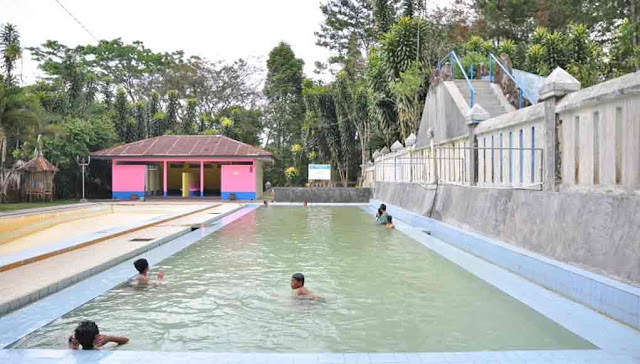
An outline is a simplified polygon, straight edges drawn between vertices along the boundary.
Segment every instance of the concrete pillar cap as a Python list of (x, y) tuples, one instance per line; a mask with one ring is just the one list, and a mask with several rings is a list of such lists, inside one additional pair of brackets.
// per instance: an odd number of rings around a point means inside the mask
[(488, 119), (492, 116), (480, 105), (476, 103), (472, 108), (470, 111), (470, 116), (471, 120), (470, 124), (475, 124)]
[(407, 147), (412, 146), (415, 144), (417, 138), (415, 134), (413, 133), (411, 133), (405, 140), (405, 144)]
[(400, 150), (404, 149), (404, 146), (397, 140), (392, 144), (391, 149), (392, 152), (396, 152)]
[(544, 81), (539, 92), (541, 101), (554, 97), (560, 97), (575, 91), (580, 90), (581, 86), (580, 82), (570, 74), (558, 66)]

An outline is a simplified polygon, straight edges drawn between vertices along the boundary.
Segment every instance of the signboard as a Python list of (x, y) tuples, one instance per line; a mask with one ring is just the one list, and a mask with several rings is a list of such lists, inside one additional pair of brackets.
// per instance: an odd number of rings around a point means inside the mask
[(324, 180), (331, 181), (331, 165), (327, 164), (308, 164), (308, 180)]

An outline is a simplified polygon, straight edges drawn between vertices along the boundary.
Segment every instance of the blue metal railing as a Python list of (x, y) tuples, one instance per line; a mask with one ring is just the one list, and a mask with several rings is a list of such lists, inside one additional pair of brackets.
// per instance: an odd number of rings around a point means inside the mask
[(490, 82), (494, 82), (493, 69), (493, 62), (495, 61), (500, 67), (503, 71), (514, 83), (518, 89), (518, 109), (521, 109), (523, 106), (523, 97), (527, 99), (531, 105), (537, 104), (532, 98), (527, 95), (523, 88), (514, 77), (503, 64), (499, 60), (493, 53), (489, 53), (489, 74)]
[[(467, 83), (470, 89), (470, 107), (473, 107), (475, 104), (475, 89), (472, 85), (463, 66), (454, 50), (452, 51), (449, 53), (439, 61), (437, 66), (438, 70), (441, 70), (442, 63), (448, 58), (452, 59), (451, 60), (451, 76), (453, 81), (455, 78), (455, 65), (457, 64)], [(473, 72), (473, 66), (471, 66), (471, 72)]]

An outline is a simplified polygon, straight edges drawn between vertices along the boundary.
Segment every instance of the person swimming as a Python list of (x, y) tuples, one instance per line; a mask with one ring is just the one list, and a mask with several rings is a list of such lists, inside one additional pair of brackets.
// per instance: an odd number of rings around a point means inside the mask
[(387, 213), (387, 208), (385, 204), (381, 204), (378, 210), (378, 212), (376, 216), (376, 221), (384, 225), (388, 228), (393, 228), (395, 227), (392, 222), (392, 216)]
[(301, 273), (294, 273), (291, 278), (291, 287), (293, 291), (292, 294), (294, 297), (311, 299), (312, 300), (316, 300), (317, 298), (313, 293), (304, 286), (305, 282), (305, 276)]
[(112, 341), (118, 345), (125, 345), (129, 340), (127, 337), (119, 336), (104, 335), (99, 333), (99, 329), (96, 323), (92, 321), (82, 321), (76, 328), (73, 335), (69, 336), (69, 348), (75, 350), (82, 348), (82, 350), (93, 350), (103, 346)]
[(142, 284), (154, 283), (156, 284), (162, 282), (164, 277), (164, 271), (158, 271), (157, 277), (155, 281), (151, 281), (151, 280), (148, 276), (149, 269), (149, 265), (147, 260), (143, 258), (134, 261), (134, 266), (139, 273), (139, 274), (132, 278), (132, 283), (139, 283), (137, 284), (144, 283)]

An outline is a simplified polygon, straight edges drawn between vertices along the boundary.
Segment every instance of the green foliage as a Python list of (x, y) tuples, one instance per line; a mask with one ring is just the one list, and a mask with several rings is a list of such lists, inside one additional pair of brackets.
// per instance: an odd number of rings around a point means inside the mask
[(632, 21), (631, 19), (625, 19), (621, 24), (617, 30), (615, 40), (612, 46), (611, 53), (611, 59), (609, 73), (613, 77), (640, 70), (640, 15), (638, 14), (639, 20)]
[(304, 114), (304, 106), (302, 99), (303, 61), (297, 58), (288, 44), (282, 42), (270, 52), (267, 62), (267, 77), (265, 82), (264, 93), (269, 102), (264, 124), (269, 130), (269, 138), (275, 142), (275, 147), (279, 149), (300, 139), (300, 127)]
[(331, 60), (333, 62), (339, 62), (345, 57), (348, 49), (350, 40), (355, 39), (357, 43), (357, 47), (366, 52), (376, 40), (375, 33), (375, 28), (373, 20), (373, 7), (370, 0), (330, 0), (319, 6), (324, 18), (323, 22), (320, 27), (320, 31), (315, 32), (316, 38), (316, 44), (329, 49), (336, 54)]
[(501, 41), (498, 47), (498, 56), (502, 56), (500, 55), (505, 54), (507, 55), (513, 60), (516, 53), (516, 47), (514, 41), (510, 40)]
[(401, 73), (399, 78), (391, 84), (391, 89), (398, 113), (401, 130), (401, 135), (404, 141), (411, 133), (417, 133), (422, 109), (423, 102), (420, 98), (427, 76), (431, 70), (424, 70), (423, 65), (419, 62), (414, 62), (409, 69)]
[(395, 21), (396, 13), (395, 9), (395, 5), (398, 1), (388, 0), (372, 0), (373, 6), (373, 12), (375, 27), (378, 37), (380, 37), (384, 34), (388, 32), (391, 28)]
[(114, 125), (119, 138), (123, 142), (127, 143), (136, 140), (135, 128), (134, 127), (134, 122), (131, 111), (131, 105), (127, 98), (125, 91), (122, 89), (118, 89), (114, 105)]
[(195, 134), (196, 124), (198, 121), (198, 113), (197, 109), (198, 105), (198, 100), (194, 98), (187, 99), (187, 104), (185, 114), (181, 124), (181, 133), (189, 135), (189, 134)]
[(14, 25), (7, 23), (0, 31), (0, 53), (2, 57), (2, 65), (5, 72), (4, 81), (9, 84), (13, 81), (13, 75), (12, 73), (15, 68), (15, 64), (22, 54), (22, 50), (20, 46), (20, 36), (18, 30)]
[(163, 119), (160, 130), (161, 133), (164, 134), (170, 131), (174, 133), (177, 131), (178, 125), (178, 116), (180, 105), (177, 91), (173, 90), (168, 92), (168, 100), (166, 112), (166, 118)]
[(586, 27), (580, 24), (570, 24), (567, 30), (563, 32), (556, 31), (550, 32), (544, 28), (537, 28), (532, 35), (532, 41), (527, 47), (526, 54), (525, 69), (543, 76), (547, 75), (557, 67), (561, 67), (570, 73), (580, 81), (583, 87), (587, 87), (603, 80), (606, 69), (606, 65), (603, 59), (601, 48), (589, 38), (589, 33)]

